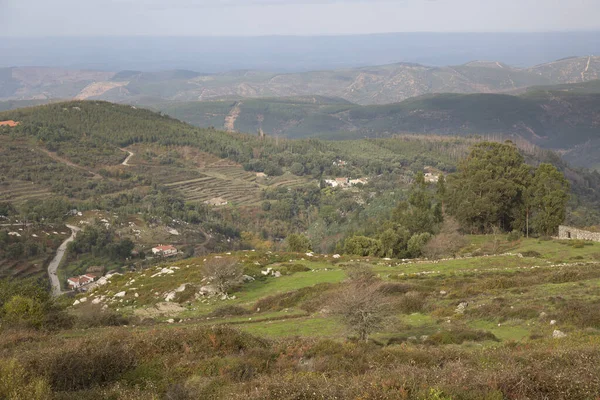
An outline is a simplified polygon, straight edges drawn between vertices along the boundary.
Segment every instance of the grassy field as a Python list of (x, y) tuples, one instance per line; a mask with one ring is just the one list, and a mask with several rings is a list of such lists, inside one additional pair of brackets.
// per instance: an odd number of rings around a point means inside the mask
[[(112, 276), (109, 283), (77, 297), (78, 303), (68, 310), (79, 319), (77, 325), (52, 334), (10, 330), (0, 338), (0, 369), (12, 356), (27, 372), (25, 379), (40, 377), (59, 398), (156, 399), (160, 398), (255, 399), (410, 399), (419, 400), (480, 399), (595, 399), (600, 393), (598, 366), (600, 359), (600, 263), (596, 260), (600, 244), (531, 239), (510, 242), (489, 236), (473, 236), (462, 258), (447, 260), (387, 260), (288, 253), (246, 251), (168, 262), (154, 268)], [(385, 322), (366, 342), (357, 340), (350, 328), (331, 309), (347, 289), (363, 290), (347, 282), (349, 266), (370, 267), (379, 277), (378, 289), (389, 308)], [(244, 272), (256, 278), (229, 291), (229, 296), (196, 296), (199, 287), (206, 284), (202, 266), (214, 257), (234, 257), (244, 266)], [(283, 273), (280, 277), (262, 274), (267, 268)], [(164, 297), (185, 285), (169, 303)], [(502, 254), (485, 254), (488, 248), (500, 250)]]
[[(370, 265), (375, 274), (390, 285), (403, 285), (407, 288), (393, 300), (400, 303), (407, 292), (419, 293), (419, 306), (412, 312), (403, 312), (400, 304), (391, 325), (375, 336), (379, 341), (404, 340), (443, 331), (457, 325), (491, 332), (500, 340), (526, 340), (535, 335), (549, 335), (556, 326), (551, 326), (548, 321), (540, 319), (540, 315), (554, 315), (557, 320), (570, 302), (592, 303), (600, 300), (595, 291), (600, 284), (599, 244), (589, 242), (579, 249), (571, 242), (522, 239), (516, 242), (502, 242), (503, 254), (474, 256), (468, 255), (462, 258), (436, 261), (418, 260), (388, 260), (344, 258), (340, 261), (324, 256), (309, 257), (295, 254), (264, 254), (253, 252), (233, 253), (257, 279), (243, 285), (232, 293), (233, 298), (222, 300), (217, 297), (183, 300), (175, 313), (160, 313), (159, 320), (180, 317), (182, 326), (195, 325), (233, 324), (240, 329), (266, 336), (311, 336), (320, 332), (325, 336), (341, 338), (348, 333), (336, 318), (326, 313), (327, 305), (345, 283), (345, 266), (353, 264)], [(131, 315), (141, 308), (153, 309), (158, 303), (164, 303), (166, 294), (185, 283), (197, 287), (202, 285), (204, 259), (192, 259), (165, 265), (175, 267), (172, 274), (154, 276), (163, 266), (140, 273), (133, 273), (114, 278), (110, 284), (97, 289), (87, 297), (103, 296), (107, 299), (121, 291), (126, 291), (126, 296), (109, 305)], [(311, 270), (278, 277), (262, 277), (257, 269), (276, 268), (288, 264), (300, 264)], [(244, 311), (244, 316), (208, 318), (224, 307), (241, 307)], [(491, 237), (477, 236), (472, 238), (470, 248), (485, 248), (494, 244)], [(559, 327), (568, 331), (579, 331), (581, 323), (564, 317)], [(469, 304), (464, 314), (457, 315), (454, 310), (461, 301)], [(560, 296), (562, 300), (558, 301), (552, 296)]]

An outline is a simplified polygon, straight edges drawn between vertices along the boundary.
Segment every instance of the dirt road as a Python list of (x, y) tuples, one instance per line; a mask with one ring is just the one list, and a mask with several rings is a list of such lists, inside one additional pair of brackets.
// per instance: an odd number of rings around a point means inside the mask
[(68, 243), (72, 242), (75, 238), (77, 234), (81, 229), (75, 226), (67, 225), (67, 226), (72, 232), (71, 236), (64, 241), (59, 247), (54, 258), (50, 263), (48, 267), (48, 272), (51, 282), (52, 288), (52, 292), (53, 296), (59, 296), (62, 292), (60, 283), (57, 274), (57, 270), (63, 258), (67, 248)]

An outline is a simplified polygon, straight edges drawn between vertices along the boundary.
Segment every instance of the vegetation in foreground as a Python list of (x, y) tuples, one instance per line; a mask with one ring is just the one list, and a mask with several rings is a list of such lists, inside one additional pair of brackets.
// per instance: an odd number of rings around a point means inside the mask
[[(600, 324), (597, 289), (600, 279), (598, 244), (527, 239), (511, 240), (505, 235), (471, 236), (457, 259), (405, 262), (286, 253), (243, 252), (180, 261), (144, 271), (112, 277), (109, 283), (77, 298), (77, 305), (37, 296), (34, 290), (21, 291), (22, 285), (3, 285), (2, 312), (1, 367), (4, 372), (0, 393), (6, 398), (100, 398), (126, 399), (171, 398), (332, 399), (336, 398), (373, 399), (590, 399), (600, 395), (598, 375)], [(197, 295), (212, 279), (215, 265), (232, 266), (233, 259), (250, 280), (242, 281), (233, 267), (224, 279), (239, 282), (227, 287), (227, 295)], [(370, 313), (368, 323), (362, 324), (350, 310)], [(16, 308), (27, 310), (16, 325), (12, 319)], [(171, 292), (176, 294), (169, 302), (164, 299)]]

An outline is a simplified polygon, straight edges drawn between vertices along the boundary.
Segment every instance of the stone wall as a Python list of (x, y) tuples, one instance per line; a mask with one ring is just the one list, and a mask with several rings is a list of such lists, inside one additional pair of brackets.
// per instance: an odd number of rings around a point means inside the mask
[(600, 242), (600, 233), (587, 231), (571, 227), (565, 226), (559, 226), (559, 236), (558, 234), (559, 239), (573, 239), (591, 241)]

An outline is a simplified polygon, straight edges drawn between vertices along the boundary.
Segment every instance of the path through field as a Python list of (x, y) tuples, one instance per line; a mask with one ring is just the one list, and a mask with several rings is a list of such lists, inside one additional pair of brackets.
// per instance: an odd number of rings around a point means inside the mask
[(242, 103), (240, 102), (236, 102), (234, 106), (229, 113), (225, 118), (224, 128), (229, 132), (234, 132), (235, 130), (235, 123), (240, 113), (240, 107)]
[(67, 248), (68, 243), (72, 242), (75, 238), (77, 234), (81, 229), (75, 226), (67, 225), (67, 226), (72, 232), (71, 236), (64, 241), (59, 247), (54, 258), (50, 263), (48, 267), (48, 272), (51, 282), (52, 288), (52, 292), (53, 296), (58, 296), (62, 293), (61, 290), (61, 286), (57, 274), (57, 270), (63, 258)]
[(121, 150), (128, 153), (128, 155), (126, 159), (122, 162), (122, 165), (129, 166), (130, 164), (128, 163), (132, 156), (133, 157), (135, 154), (132, 152), (121, 148), (120, 150)]
[(87, 172), (93, 175), (95, 179), (96, 178), (99, 179), (103, 179), (103, 177), (93, 171), (87, 169), (70, 161), (59, 156), (57, 154), (45, 149), (41, 149), (41, 151), (42, 151), (54, 160), (67, 165), (71, 167), (79, 169)]

